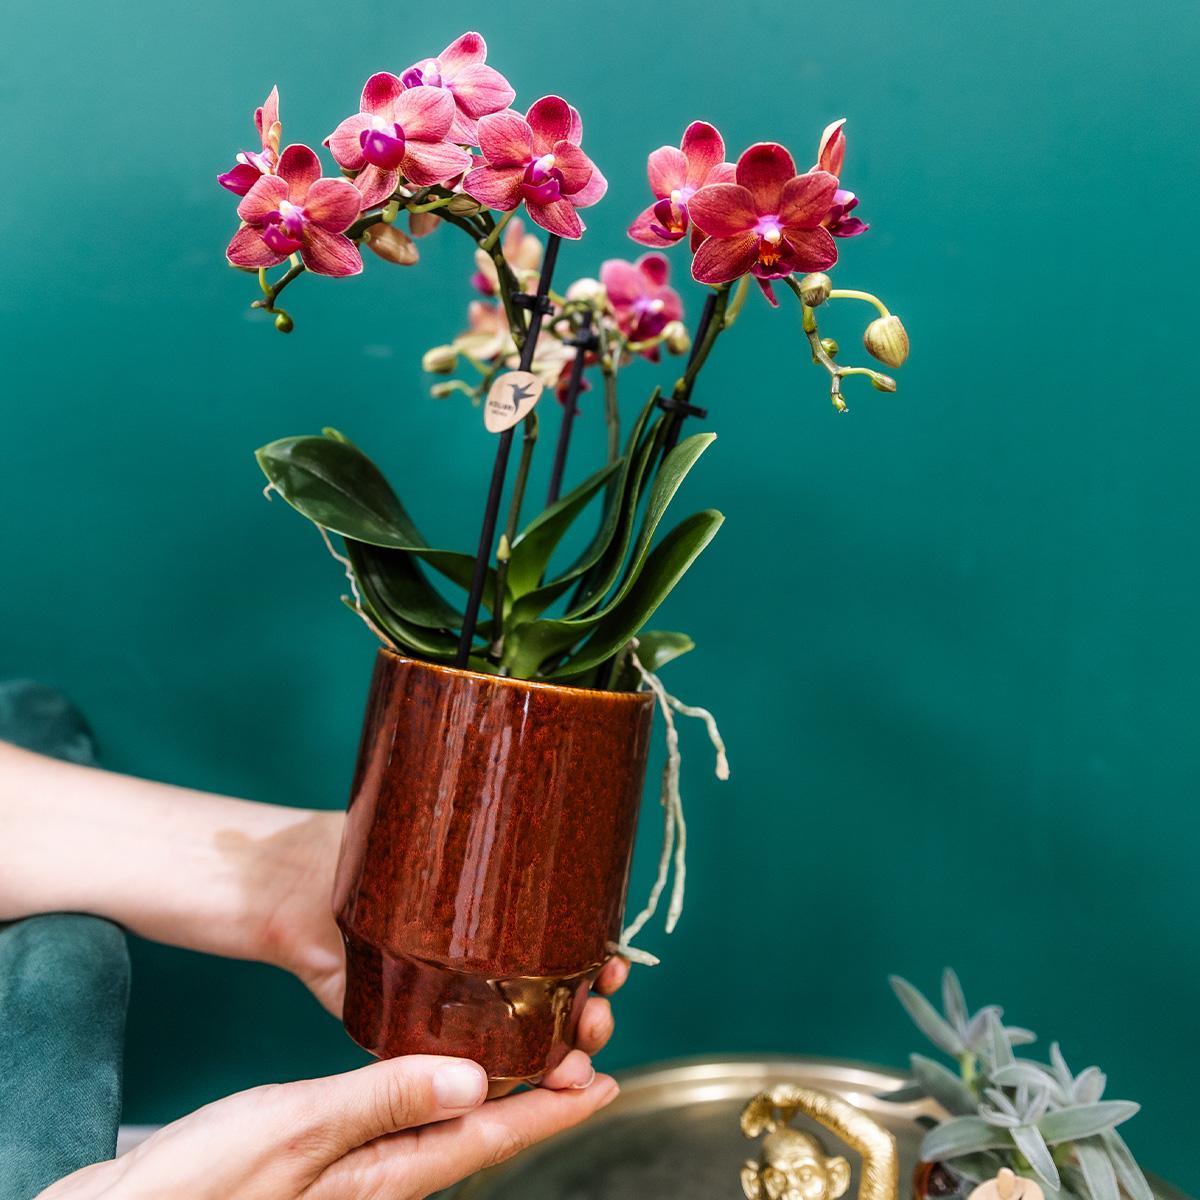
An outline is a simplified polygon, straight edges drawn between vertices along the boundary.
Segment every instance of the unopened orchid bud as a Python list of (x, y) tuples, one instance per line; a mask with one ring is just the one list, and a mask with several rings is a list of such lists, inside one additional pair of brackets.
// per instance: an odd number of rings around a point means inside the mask
[(482, 205), (471, 197), (464, 194), (458, 194), (453, 197), (445, 207), (448, 212), (457, 216), (470, 216), (475, 215), (482, 211)]
[(872, 321), (864, 333), (864, 344), (868, 352), (875, 358), (889, 366), (896, 368), (904, 364), (909, 352), (909, 340), (905, 329), (899, 318), (894, 315), (889, 315)]
[(832, 402), (833, 406), (838, 413), (845, 413), (849, 411), (848, 406), (840, 392), (834, 392), (832, 395)]
[(289, 333), (293, 331), (294, 327), (293, 319), (285, 312), (277, 312), (274, 323), (276, 329), (282, 333)]
[(456, 349), (451, 345), (442, 345), (430, 349), (422, 356), (422, 370), (432, 374), (450, 374), (457, 368), (458, 356)]
[(828, 337), (821, 339), (821, 345), (827, 355), (832, 358), (836, 357), (840, 350), (840, 345), (835, 339)]
[(668, 323), (663, 329), (662, 336), (670, 353), (680, 355), (687, 353), (691, 347), (691, 337), (683, 321), (675, 320)]
[(433, 385), (430, 389), (431, 396), (436, 399), (442, 399), (450, 396), (461, 389), (456, 385), (456, 382), (440, 383)]
[(590, 305), (596, 307), (601, 307), (606, 303), (607, 295), (605, 287), (598, 279), (588, 277), (578, 279), (571, 283), (565, 294), (567, 300)]
[(896, 381), (891, 377), (885, 374), (877, 372), (872, 372), (870, 376), (870, 381), (873, 387), (881, 392), (894, 393), (897, 389)]
[(799, 282), (800, 293), (803, 303), (813, 308), (818, 307), (823, 304), (829, 299), (832, 289), (832, 281), (828, 275), (819, 272), (806, 275)]

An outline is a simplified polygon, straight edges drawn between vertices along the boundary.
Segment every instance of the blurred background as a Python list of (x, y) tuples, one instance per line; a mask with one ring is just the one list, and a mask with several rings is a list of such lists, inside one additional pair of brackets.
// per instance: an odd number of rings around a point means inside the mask
[[(595, 273), (606, 256), (635, 257), (624, 226), (648, 201), (644, 157), (698, 116), (716, 122), (735, 153), (753, 140), (780, 139), (807, 166), (826, 121), (849, 117), (847, 180), (873, 230), (842, 248), (836, 283), (879, 292), (905, 321), (915, 346), (895, 397), (848, 386), (849, 416), (832, 413), (824, 374), (808, 363), (793, 305), (771, 312), (756, 294), (706, 370), (696, 395), (720, 436), (680, 502), (723, 509), (727, 525), (654, 624), (691, 631), (699, 649), (667, 671), (672, 691), (719, 714), (734, 774), (718, 785), (702, 730), (686, 729), (684, 788), (690, 828), (689, 905), (676, 935), (643, 938), (664, 964), (634, 974), (605, 1068), (714, 1051), (792, 1051), (901, 1064), (918, 1043), (885, 983), (894, 970), (932, 991), (943, 964), (958, 966), (972, 1006), (992, 1001), (1063, 1048), (1074, 1066), (1100, 1061), (1115, 1095), (1145, 1102), (1128, 1138), (1147, 1166), (1195, 1190), (1193, 1066), (1200, 1001), (1197, 804), (1197, 389), (1186, 354), (1194, 339), (1197, 9), (1189, 2), (865, 2), (824, 8), (771, 2), (417, 7), (305, 0), (279, 5), (7, 0), (0, 101), (6, 164), (0, 245), (6, 543), (0, 602), (0, 672), (58, 684), (89, 714), (111, 768), (263, 800), (331, 808), (344, 804), (373, 651), (372, 637), (338, 602), (343, 580), (306, 521), (264, 498), (252, 450), (272, 438), (337, 425), (381, 462), (434, 542), (473, 547), (494, 444), (467, 403), (429, 398), (419, 354), (463, 328), (472, 260), (465, 237), (448, 227), (421, 244), (423, 263), (405, 271), (371, 258), (358, 280), (301, 279), (286, 296), (297, 330), (286, 338), (250, 308), (257, 284), (223, 262), (237, 201), (213, 181), (254, 138), (251, 111), (279, 83), (285, 141), (318, 143), (354, 105), (368, 73), (405, 67), (475, 27), (525, 104), (559, 90), (583, 111), (586, 147), (612, 185), (583, 243), (563, 246), (560, 279)], [(335, 1022), (283, 973), (135, 944), (126, 1120), (162, 1121), (239, 1087), (342, 1069), (363, 1059)], [(632, 896), (640, 904), (658, 854), (657, 786), (649, 785)], [(587, 396), (571, 461), (577, 479), (601, 454), (600, 402)], [(843, 304), (822, 329), (852, 347), (871, 310)], [(626, 416), (668, 365), (632, 369), (623, 387)], [(703, 299), (678, 256), (675, 273), (693, 321)]]

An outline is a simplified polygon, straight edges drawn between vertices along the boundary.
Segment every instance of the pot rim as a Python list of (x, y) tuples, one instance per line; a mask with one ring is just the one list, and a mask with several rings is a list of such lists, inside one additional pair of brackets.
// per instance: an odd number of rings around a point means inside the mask
[(487, 683), (514, 687), (520, 690), (544, 692), (560, 696), (576, 696), (616, 704), (630, 704), (636, 706), (653, 707), (654, 695), (649, 691), (612, 691), (600, 689), (578, 687), (493, 674), (449, 666), (409, 657), (388, 646), (379, 645), (377, 655), (392, 659), (399, 663), (424, 669), (438, 675), (476, 680)]

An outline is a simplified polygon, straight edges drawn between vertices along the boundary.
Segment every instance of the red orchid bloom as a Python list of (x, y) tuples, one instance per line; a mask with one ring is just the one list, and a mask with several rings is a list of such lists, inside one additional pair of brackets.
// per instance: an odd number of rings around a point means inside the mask
[(300, 144), (288, 146), (280, 156), (276, 174), (264, 175), (254, 184), (238, 206), (238, 215), (245, 223), (234, 236), (226, 250), (229, 263), (244, 268), (270, 267), (285, 261), (292, 253), (298, 253), (308, 271), (329, 276), (345, 276), (360, 273), (363, 265), (356, 245), (343, 234), (357, 219), (363, 201), (357, 188), (346, 179), (321, 178), (321, 167), (314, 150)]
[(223, 187), (237, 195), (245, 196), (262, 175), (274, 173), (278, 161), (281, 136), (281, 123), (279, 119), (279, 100), (277, 87), (273, 87), (263, 106), (255, 110), (254, 119), (260, 138), (261, 148), (260, 152), (244, 151), (237, 154), (234, 167), (217, 177), (217, 182)]
[[(633, 263), (618, 259), (609, 259), (602, 264), (600, 277), (619, 329), (631, 341), (640, 342), (658, 337), (668, 323), (682, 318), (682, 305), (678, 293), (668, 285), (670, 263), (661, 253), (647, 253)], [(659, 361), (659, 347), (655, 346), (641, 352), (652, 361)]]
[(822, 226), (834, 202), (838, 179), (822, 169), (799, 176), (793, 158), (783, 146), (773, 143), (758, 143), (744, 152), (736, 163), (735, 182), (708, 184), (693, 196), (689, 205), (691, 218), (707, 236), (695, 254), (691, 271), (698, 282), (713, 285), (728, 283), (749, 272), (756, 277), (769, 299), (775, 303), (769, 280), (801, 272), (824, 270), (837, 262), (837, 250), (829, 231)]
[(478, 118), (506, 109), (516, 96), (505, 76), (485, 64), (487, 49), (484, 38), (476, 31), (463, 34), (443, 50), (440, 55), (418, 62), (402, 73), (401, 80), (407, 87), (428, 86), (442, 88), (451, 93), (457, 109), (449, 134), (449, 141), (463, 145), (476, 145), (478, 137)]
[[(648, 180), (657, 201), (640, 214), (629, 227), (628, 234), (635, 242), (654, 247), (665, 247), (681, 240), (689, 229), (689, 200), (696, 191), (707, 183), (734, 182), (734, 164), (725, 161), (725, 146), (720, 134), (711, 124), (695, 120), (684, 132), (680, 147), (663, 146), (649, 154), (647, 166)], [(697, 244), (701, 239), (693, 229), (693, 240)]]
[[(858, 205), (858, 197), (853, 193), (839, 187), (835, 194), (833, 205), (824, 223), (834, 237), (851, 237), (860, 235), (869, 229), (869, 225), (858, 218), (847, 216)], [(846, 141), (844, 131), (845, 117), (828, 125), (823, 132), (819, 144), (818, 159), (813, 169), (827, 171), (840, 179), (844, 165)]]
[(576, 209), (597, 203), (607, 189), (607, 181), (580, 147), (583, 126), (578, 112), (561, 97), (547, 96), (535, 101), (524, 118), (512, 110), (483, 116), (479, 122), (479, 144), (486, 164), (471, 171), (463, 180), (463, 190), (481, 203), (502, 211), (514, 211), (523, 201), (532, 220), (547, 230), (564, 238), (579, 239), (585, 228)]
[(325, 141), (339, 166), (358, 173), (354, 182), (362, 194), (363, 208), (383, 202), (391, 196), (403, 178), (420, 187), (443, 183), (462, 173), (472, 162), (471, 154), (448, 139), (457, 111), (453, 95), (444, 88), (427, 86), (407, 87), (397, 76), (382, 71), (369, 78), (363, 89), (359, 113), (341, 122)]

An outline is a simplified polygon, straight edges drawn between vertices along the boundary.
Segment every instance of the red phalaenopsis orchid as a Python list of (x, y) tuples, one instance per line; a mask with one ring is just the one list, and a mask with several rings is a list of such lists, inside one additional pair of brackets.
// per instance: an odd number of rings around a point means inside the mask
[[(852, 192), (839, 187), (834, 196), (833, 205), (824, 223), (834, 237), (851, 237), (860, 235), (869, 229), (869, 225), (858, 218), (847, 215), (858, 205), (858, 197)], [(844, 130), (845, 117), (829, 124), (822, 133), (818, 150), (818, 159), (812, 170), (824, 170), (841, 179), (845, 158), (846, 142)]]
[(513, 88), (502, 74), (485, 63), (487, 48), (484, 38), (476, 31), (463, 34), (443, 50), (438, 56), (421, 60), (402, 73), (401, 78), (406, 87), (428, 86), (443, 88), (452, 95), (457, 108), (448, 138), (453, 142), (468, 146), (476, 145), (478, 140), (478, 118), (507, 109), (515, 97)]
[(238, 205), (238, 215), (245, 223), (233, 237), (226, 251), (229, 262), (238, 267), (259, 268), (274, 266), (286, 260), (292, 253), (298, 253), (308, 271), (329, 276), (353, 275), (362, 271), (362, 261), (357, 247), (344, 233), (357, 219), (363, 202), (358, 190), (349, 180), (321, 178), (321, 166), (313, 149), (299, 144), (286, 147), (279, 159), (275, 174), (262, 175)]
[(769, 299), (775, 302), (769, 281), (798, 272), (822, 271), (837, 262), (837, 250), (829, 231), (822, 226), (832, 210), (838, 181), (830, 172), (819, 170), (800, 175), (788, 150), (775, 143), (758, 143), (744, 152), (736, 164), (735, 182), (708, 184), (691, 197), (689, 208), (692, 220), (707, 236), (696, 252), (692, 269), (695, 280), (712, 285), (726, 284), (748, 273), (756, 277)]
[(260, 137), (261, 151), (243, 151), (237, 154), (234, 167), (217, 177), (218, 184), (237, 195), (245, 196), (262, 175), (274, 173), (278, 162), (281, 137), (281, 124), (279, 118), (279, 100), (277, 87), (273, 87), (264, 104), (255, 111), (254, 120)]
[[(667, 259), (661, 253), (647, 253), (633, 263), (618, 259), (609, 259), (602, 264), (600, 277), (619, 329), (631, 342), (642, 342), (657, 339), (669, 322), (681, 319), (683, 310), (679, 294), (668, 285), (670, 267)], [(641, 352), (652, 361), (659, 361), (659, 347), (658, 343)]]
[[(689, 201), (696, 191), (707, 183), (734, 181), (734, 164), (725, 161), (725, 145), (719, 132), (711, 124), (695, 120), (684, 132), (680, 147), (663, 146), (649, 154), (647, 165), (648, 180), (656, 201), (639, 215), (629, 227), (628, 234), (634, 240), (646, 246), (665, 247), (682, 240), (689, 230)], [(694, 242), (702, 239), (693, 231)]]
[(388, 200), (403, 178), (420, 187), (442, 184), (456, 177), (471, 165), (472, 155), (449, 138), (458, 111), (453, 94), (443, 87), (425, 86), (408, 87), (395, 75), (381, 71), (366, 81), (361, 97), (360, 112), (342, 121), (325, 141), (337, 163), (347, 170), (357, 172), (355, 179), (365, 208)]
[(486, 163), (467, 174), (462, 188), (478, 202), (502, 211), (514, 211), (523, 201), (532, 220), (547, 230), (564, 238), (579, 239), (585, 227), (576, 210), (596, 203), (607, 191), (607, 181), (581, 148), (582, 122), (578, 112), (559, 96), (546, 96), (534, 102), (525, 117), (511, 110), (482, 117), (479, 122), (479, 145)]

